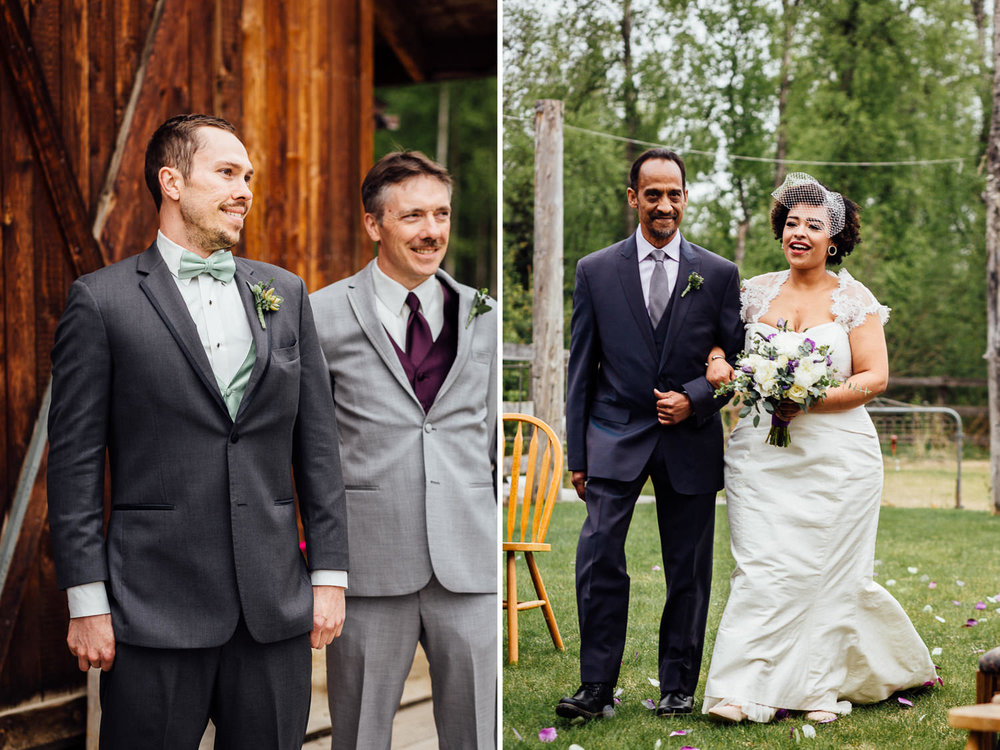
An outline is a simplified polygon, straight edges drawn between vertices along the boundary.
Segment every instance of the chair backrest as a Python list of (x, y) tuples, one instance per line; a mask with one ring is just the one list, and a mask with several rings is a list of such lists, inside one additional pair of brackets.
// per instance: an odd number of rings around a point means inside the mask
[[(511, 453), (511, 464), (509, 474), (506, 468), (506, 438), (503, 444), (502, 462), (506, 479), (509, 475), (510, 484), (505, 532), (505, 542), (519, 542), (544, 543), (551, 515), (561, 487), (563, 456), (562, 446), (552, 429), (543, 421), (530, 415), (514, 413), (505, 413), (502, 418), (505, 426), (514, 425)], [(526, 455), (524, 450), (525, 426), (530, 432)], [(539, 447), (544, 441), (544, 448)]]

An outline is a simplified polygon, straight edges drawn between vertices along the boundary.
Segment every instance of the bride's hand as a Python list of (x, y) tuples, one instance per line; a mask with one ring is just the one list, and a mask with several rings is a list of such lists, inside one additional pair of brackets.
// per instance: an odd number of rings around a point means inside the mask
[(795, 417), (802, 411), (800, 405), (790, 400), (786, 399), (780, 402), (776, 409), (776, 413), (779, 418), (787, 422), (791, 421)]
[(705, 376), (714, 389), (718, 389), (720, 386), (733, 380), (735, 376), (735, 370), (724, 358), (718, 357), (708, 363), (708, 367)]

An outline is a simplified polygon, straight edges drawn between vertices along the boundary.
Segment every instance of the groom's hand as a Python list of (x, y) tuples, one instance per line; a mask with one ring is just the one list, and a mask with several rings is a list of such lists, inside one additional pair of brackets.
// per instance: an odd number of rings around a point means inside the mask
[(85, 672), (92, 667), (107, 671), (111, 669), (115, 658), (115, 638), (110, 614), (70, 618), (67, 641), (70, 651), (77, 657), (79, 669)]
[(654, 389), (653, 393), (656, 398), (657, 414), (659, 423), (665, 425), (676, 425), (688, 418), (692, 412), (692, 407), (690, 399), (686, 394), (673, 391), (663, 392)]
[(573, 471), (571, 474), (571, 481), (578, 495), (579, 499), (585, 500), (586, 473), (582, 471)]
[(311, 647), (318, 650), (328, 645), (341, 634), (345, 618), (345, 599), (344, 588), (338, 586), (314, 585), (313, 629), (310, 635)]

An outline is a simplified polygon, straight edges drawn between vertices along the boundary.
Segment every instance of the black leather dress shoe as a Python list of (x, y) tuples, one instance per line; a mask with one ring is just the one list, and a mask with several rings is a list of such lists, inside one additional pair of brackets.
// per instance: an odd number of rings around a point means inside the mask
[(693, 696), (678, 692), (670, 692), (663, 694), (656, 708), (656, 716), (669, 716), (677, 714), (691, 714), (693, 707)]
[(574, 696), (561, 698), (555, 710), (558, 716), (569, 719), (582, 718), (586, 720), (594, 718), (609, 718), (614, 715), (612, 688), (608, 683), (596, 682), (584, 682)]

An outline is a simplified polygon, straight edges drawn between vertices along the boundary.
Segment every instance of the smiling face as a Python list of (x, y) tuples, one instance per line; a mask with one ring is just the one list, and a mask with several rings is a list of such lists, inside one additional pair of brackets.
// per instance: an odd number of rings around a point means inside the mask
[(215, 127), (204, 127), (196, 131), (201, 143), (192, 158), (189, 174), (185, 177), (174, 167), (162, 167), (159, 174), (164, 201), (161, 211), (161, 232), (182, 246), (204, 257), (219, 249), (227, 249), (237, 244), (252, 202), (252, 193), (249, 186), (253, 171), (247, 152), (241, 141), (233, 134)]
[(803, 269), (818, 266), (825, 266), (831, 241), (829, 234), (829, 212), (826, 207), (800, 203), (790, 209), (784, 223), (782, 234), (782, 249), (790, 266)]
[(365, 227), (372, 240), (379, 243), (377, 262), (380, 270), (408, 289), (412, 289), (435, 274), (446, 253), (450, 229), (450, 191), (447, 185), (435, 177), (420, 175), (383, 188), (381, 217), (367, 212), (364, 216)]
[(653, 158), (642, 163), (639, 171), (636, 190), (628, 187), (627, 194), (629, 205), (637, 210), (643, 236), (655, 247), (663, 247), (671, 240), (680, 226), (687, 203), (688, 195), (679, 166), (672, 160)]

